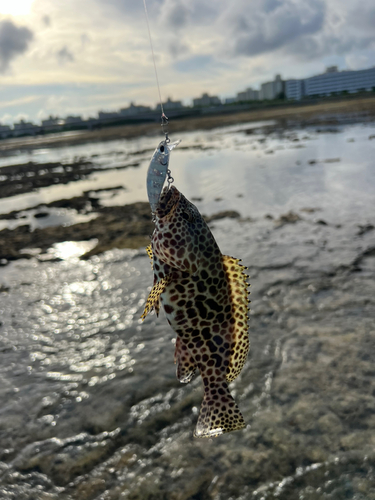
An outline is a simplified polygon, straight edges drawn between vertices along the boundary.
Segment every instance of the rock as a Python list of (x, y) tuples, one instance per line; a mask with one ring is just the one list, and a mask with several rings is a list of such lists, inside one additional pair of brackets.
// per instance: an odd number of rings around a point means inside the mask
[(280, 216), (279, 219), (275, 220), (275, 227), (277, 228), (281, 227), (286, 224), (293, 224), (298, 221), (302, 220), (300, 216), (292, 211), (289, 212)]
[(367, 224), (363, 225), (359, 225), (359, 230), (357, 233), (358, 236), (361, 236), (373, 230), (374, 230), (374, 225), (370, 224)]
[(207, 223), (209, 223), (213, 221), (225, 218), (232, 218), (232, 219), (236, 218), (240, 218), (240, 214), (236, 211), (232, 210), (228, 210), (226, 211), (222, 211), (217, 213), (210, 216), (205, 216), (204, 218)]

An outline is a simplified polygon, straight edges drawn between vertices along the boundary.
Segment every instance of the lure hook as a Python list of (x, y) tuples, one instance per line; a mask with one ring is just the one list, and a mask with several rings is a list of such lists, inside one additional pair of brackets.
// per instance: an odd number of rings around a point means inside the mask
[(168, 136), (168, 127), (169, 125), (168, 118), (164, 113), (164, 111), (162, 111), (161, 120), (161, 125), (163, 132), (165, 135), (165, 140), (167, 144), (168, 142), (169, 144), (170, 140)]
[(168, 168), (167, 173), (167, 177), (168, 189), (169, 189), (171, 185), (174, 181), (174, 179), (171, 174), (171, 172)]

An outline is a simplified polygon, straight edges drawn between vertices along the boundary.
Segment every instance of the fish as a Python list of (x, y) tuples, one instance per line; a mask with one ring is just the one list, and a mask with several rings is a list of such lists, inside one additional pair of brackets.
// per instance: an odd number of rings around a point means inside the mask
[(152, 213), (155, 212), (168, 172), (170, 153), (181, 141), (177, 141), (171, 144), (167, 138), (159, 143), (158, 147), (155, 150), (150, 162), (147, 174), (147, 193)]
[(176, 333), (175, 356), (176, 374), (181, 383), (190, 383), (198, 369), (203, 380), (204, 396), (194, 433), (195, 437), (203, 438), (216, 437), (224, 433), (242, 429), (246, 425), (243, 417), (229, 390), (228, 384), (239, 375), (245, 363), (250, 346), (248, 328), (249, 296), (246, 269), (238, 259), (222, 254), (210, 230), (198, 210), (173, 184), (163, 189), (155, 210), (155, 228), (147, 252), (152, 261), (154, 281), (142, 315), (143, 321), (153, 309), (158, 314), (162, 303), (168, 322)]

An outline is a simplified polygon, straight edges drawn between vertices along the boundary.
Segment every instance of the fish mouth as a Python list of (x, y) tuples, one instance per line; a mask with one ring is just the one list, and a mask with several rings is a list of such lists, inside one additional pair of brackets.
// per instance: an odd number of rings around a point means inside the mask
[(177, 205), (179, 201), (180, 197), (180, 193), (175, 186), (171, 186), (170, 188), (166, 187), (163, 190), (160, 196), (158, 205), (156, 209), (156, 215), (159, 219), (165, 217), (171, 213)]

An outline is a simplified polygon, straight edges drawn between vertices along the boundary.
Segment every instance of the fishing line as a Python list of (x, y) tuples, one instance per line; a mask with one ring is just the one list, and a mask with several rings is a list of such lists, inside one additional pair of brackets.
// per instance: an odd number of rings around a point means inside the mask
[(159, 82), (156, 64), (154, 52), (153, 47), (152, 38), (149, 23), (149, 19), (148, 12), (146, 4), (146, 0), (143, 0), (144, 7), (149, 38), (152, 56), (155, 74), (158, 91), (161, 108), (161, 125), (164, 133), (166, 137), (166, 141), (169, 142), (168, 133), (168, 119), (164, 113)]

